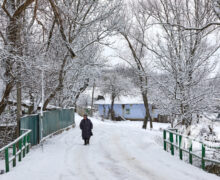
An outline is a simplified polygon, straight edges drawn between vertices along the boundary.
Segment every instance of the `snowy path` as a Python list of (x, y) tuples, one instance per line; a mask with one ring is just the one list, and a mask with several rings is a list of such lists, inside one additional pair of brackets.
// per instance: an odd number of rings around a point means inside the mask
[(68, 131), (49, 139), (45, 142), (43, 148), (39, 146), (32, 149), (31, 153), (8, 174), (0, 175), (0, 180), (21, 180), (25, 179), (32, 180), (187, 180), (219, 180), (220, 178), (214, 175), (205, 172), (195, 167), (183, 162), (167, 153), (163, 151), (159, 137), (163, 133), (156, 131), (147, 131), (141, 130), (135, 126), (135, 123), (124, 122), (118, 123), (106, 122), (104, 123), (93, 119), (94, 128), (90, 146), (84, 146), (83, 143), (78, 125), (80, 117), (77, 115), (77, 127)]

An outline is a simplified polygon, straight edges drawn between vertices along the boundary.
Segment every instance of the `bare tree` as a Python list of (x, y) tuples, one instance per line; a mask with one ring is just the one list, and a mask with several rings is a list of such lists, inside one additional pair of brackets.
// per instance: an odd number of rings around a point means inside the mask
[[(146, 14), (143, 10), (142, 6), (139, 5), (135, 3), (129, 3), (128, 7), (125, 8), (130, 10), (126, 11), (128, 12), (125, 16), (124, 23), (124, 27), (119, 30), (119, 32), (126, 42), (131, 54), (132, 58), (132, 60), (135, 64), (136, 74), (139, 80), (139, 85), (141, 92), (146, 112), (145, 119), (144, 118), (143, 128), (146, 129), (148, 120), (150, 121), (150, 128), (153, 128), (152, 118), (150, 112), (149, 108), (148, 91), (148, 81), (147, 68), (145, 67), (147, 56), (147, 54), (143, 43), (136, 39), (145, 39), (146, 34), (149, 27), (149, 20), (150, 16)], [(127, 57), (119, 56), (123, 59), (127, 61)]]
[[(115, 15), (119, 9), (120, 5), (120, 1), (105, 2), (91, 1), (82, 1), (79, 0), (75, 1), (70, 1), (69, 3), (65, 1), (61, 4), (56, 3), (52, 1), (48, 1), (50, 2), (56, 23), (58, 24), (57, 29), (63, 42), (60, 46), (61, 50), (64, 44), (64, 51), (67, 51), (67, 53), (64, 57), (60, 67), (58, 84), (47, 97), (44, 103), (44, 110), (51, 100), (55, 97), (56, 93), (62, 90), (65, 71), (64, 69), (67, 64), (68, 59), (74, 58), (79, 55), (81, 51), (87, 52), (84, 50), (89, 48), (92, 44), (97, 43), (102, 43), (104, 38), (111, 34), (115, 27), (116, 23), (116, 19), (112, 18), (117, 16)], [(77, 100), (80, 94), (86, 89), (88, 85), (89, 79), (87, 79), (84, 83), (79, 93), (75, 96)], [(66, 30), (63, 30), (65, 26)], [(56, 31), (56, 29), (53, 30)]]
[(206, 22), (206, 23), (195, 26), (191, 24), (184, 25), (177, 22), (164, 22), (164, 24), (172, 26), (177, 26), (182, 29), (185, 30), (196, 30), (201, 31), (205, 30), (211, 26), (219, 26), (220, 24), (220, 1), (218, 0), (209, 0), (211, 1), (206, 1), (204, 4), (203, 1), (199, 1), (201, 2), (200, 7), (202, 8), (206, 8), (210, 9), (206, 12), (213, 13), (217, 16), (211, 20)]
[[(68, 1), (62, 0), (55, 1), (49, 0), (0, 0), (1, 7), (0, 10), (0, 51), (1, 73), (0, 79), (3, 84), (3, 88), (1, 88), (0, 111), (0, 115), (4, 112), (10, 98), (14, 101), (15, 94), (14, 89), (17, 88), (17, 116), (18, 126), (22, 110), (21, 105), (22, 98), (27, 101), (29, 99), (30, 103), (28, 113), (36, 112), (41, 101), (43, 101), (43, 109), (45, 110), (49, 104), (53, 102), (58, 93), (64, 92), (62, 96), (64, 100), (70, 99), (68, 94), (67, 85), (72, 77), (74, 80), (74, 73), (71, 69), (83, 70), (78, 77), (84, 73), (85, 67), (100, 66), (100, 63), (87, 66), (92, 60), (90, 59), (96, 59), (100, 50), (98, 46), (104, 43), (104, 38), (111, 35), (118, 23), (118, 18), (117, 13), (120, 9), (121, 1), (90, 1), (72, 0)], [(71, 90), (75, 92), (75, 100), (77, 100), (78, 96), (86, 89), (89, 83), (90, 78), (75, 78), (76, 81), (82, 80), (82, 83), (76, 82), (72, 88)], [(46, 99), (44, 100), (43, 92), (44, 89)], [(64, 105), (72, 104), (69, 102)], [(88, 76), (93, 73), (89, 72)], [(44, 75), (43, 79), (40, 74)], [(79, 66), (81, 60), (80, 69)]]
[(154, 53), (157, 60), (157, 64), (160, 69), (167, 74), (168, 77), (158, 83), (160, 88), (165, 95), (169, 100), (172, 112), (175, 116), (179, 118), (180, 122), (187, 127), (192, 123), (193, 117), (192, 118), (193, 113), (198, 113), (203, 111), (206, 106), (201, 106), (206, 104), (204, 102), (206, 96), (211, 93), (208, 89), (202, 89), (206, 91), (197, 91), (202, 88), (201, 84), (213, 69), (215, 62), (210, 60), (219, 48), (219, 41), (209, 43), (209, 35), (214, 32), (215, 28), (208, 28), (203, 31), (197, 30), (185, 31), (179, 26), (171, 26), (166, 24), (178, 24), (184, 26), (189, 26), (200, 27), (215, 18), (214, 13), (209, 11), (212, 4), (210, 0), (200, 0), (192, 1), (182, 0), (175, 1), (159, 0), (157, 1), (143, 1), (140, 5), (145, 9), (147, 14), (151, 15), (160, 25), (162, 31), (160, 34), (156, 34), (157, 37), (155, 43), (148, 43), (142, 41), (147, 49)]
[[(17, 95), (17, 126), (19, 127), (20, 123), (21, 109), (21, 73), (20, 75), (21, 68), (21, 64), (19, 58), (22, 58), (23, 54), (22, 37), (22, 24), (23, 24), (22, 20), (24, 17), (24, 13), (27, 8), (35, 1), (33, 0), (28, 0), (24, 1), (20, 0), (19, 1), (11, 0), (10, 1), (4, 0), (2, 4), (2, 9), (6, 15), (7, 27), (6, 26), (7, 33), (5, 33), (6, 38), (2, 32), (1, 35), (4, 42), (5, 50), (8, 55), (5, 59), (4, 61), (5, 75), (4, 73), (5, 80), (5, 84), (6, 82), (5, 88), (0, 104), (0, 114), (2, 113), (7, 105), (7, 102), (11, 91), (16, 83)], [(17, 128), (17, 136), (19, 136), (19, 128)]]
[(116, 115), (114, 111), (114, 105), (116, 98), (120, 98), (120, 96), (128, 94), (130, 87), (131, 87), (129, 81), (123, 77), (118, 74), (117, 70), (113, 70), (112, 72), (106, 73), (105, 74), (102, 78), (103, 79), (101, 84), (100, 85), (101, 92), (106, 95), (110, 95), (111, 103), (111, 105), (108, 113), (110, 114), (111, 120), (115, 120), (115, 117)]
[[(38, 0), (16, 1), (4, 0), (2, 3), (1, 13), (5, 15), (0, 19), (4, 21), (0, 34), (1, 39), (7, 48), (1, 52), (1, 60), (5, 62), (5, 82), (7, 82), (0, 104), (0, 113), (3, 112), (7, 104), (7, 100), (15, 84), (14, 75), (15, 70), (14, 65), (15, 60), (12, 60), (12, 55), (16, 56), (19, 52), (21, 60), (26, 54), (29, 60), (32, 59), (35, 63), (38, 56), (42, 58), (45, 61), (39, 62), (38, 69), (42, 69), (44, 62), (49, 60), (53, 63), (57, 61), (60, 67), (56, 76), (58, 83), (46, 97), (44, 108), (45, 110), (49, 103), (55, 96), (56, 92), (58, 92), (62, 89), (65, 70), (65, 67), (69, 61), (82, 51), (94, 43), (102, 43), (105, 37), (111, 34), (118, 22), (116, 17), (117, 11), (119, 11), (121, 2), (119, 1), (104, 2), (94, 1), (82, 1), (78, 0), (70, 1), (42, 1)], [(52, 62), (50, 57), (51, 57), (55, 54), (59, 53), (59, 61), (57, 56)], [(22, 22), (21, 15), (26, 18), (26, 25)], [(30, 39), (34, 45), (30, 44), (30, 48), (27, 44)], [(26, 31), (26, 35), (22, 34), (24, 29)], [(29, 54), (23, 51), (28, 49)], [(87, 41), (83, 41), (84, 44), (81, 43), (86, 37)], [(22, 64), (22, 68), (24, 68), (25, 64)], [(7, 29), (9, 33), (5, 33)], [(27, 41), (24, 43), (23, 39)], [(31, 46), (34, 49), (30, 49)], [(4, 26), (9, 26), (5, 28)]]

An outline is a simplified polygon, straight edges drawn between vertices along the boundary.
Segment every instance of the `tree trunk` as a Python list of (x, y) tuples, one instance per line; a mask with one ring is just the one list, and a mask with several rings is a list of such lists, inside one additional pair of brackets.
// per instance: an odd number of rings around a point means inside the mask
[(170, 119), (171, 124), (171, 128), (174, 128), (174, 119), (176, 118), (172, 117), (175, 115), (171, 115), (169, 119)]
[(16, 0), (10, 0), (8, 1), (4, 1), (2, 5), (2, 8), (8, 17), (9, 21), (8, 20), (8, 25), (6, 29), (7, 42), (5, 44), (5, 49), (10, 53), (10, 57), (7, 58), (5, 64), (5, 78), (7, 79), (5, 91), (4, 91), (2, 99), (0, 103), (0, 115), (4, 111), (8, 103), (8, 99), (13, 88), (15, 84), (15, 79), (16, 81), (17, 95), (17, 128), (16, 132), (17, 138), (20, 134), (20, 128), (21, 106), (21, 78), (20, 71), (21, 67), (19, 61), (16, 66), (17, 74), (14, 74), (13, 69), (13, 65), (17, 62), (17, 58), (18, 56), (22, 56), (23, 50), (23, 46), (21, 38), (22, 28), (22, 23), (21, 19), (24, 15), (24, 12), (29, 5), (35, 1), (33, 0), (28, 0), (24, 2), (20, 0), (14, 1)]
[[(141, 89), (143, 99), (146, 112), (145, 117), (142, 128), (145, 129), (147, 128), (147, 124), (148, 118), (150, 121), (150, 128), (153, 128), (152, 120), (149, 109), (148, 103), (147, 92), (146, 88), (148, 84), (148, 80), (146, 76), (141, 76), (143, 75), (139, 74), (139, 79), (141, 84), (140, 87), (140, 91)], [(137, 66), (138, 71), (139, 71), (144, 74), (145, 74), (145, 71), (143, 66), (141, 62), (141, 57), (137, 55), (137, 53), (135, 49), (129, 39), (127, 34), (122, 33), (121, 34), (125, 39), (127, 42), (130, 49), (135, 62)], [(141, 43), (141, 48), (139, 53), (141, 54), (143, 53), (143, 49), (144, 45), (142, 44)]]
[(76, 104), (79, 97), (81, 93), (83, 93), (85, 91), (89, 84), (89, 79), (86, 79), (84, 83), (83, 87), (80, 88), (79, 92), (77, 92), (77, 94), (75, 96), (75, 100), (74, 105), (76, 109)]
[(31, 105), (30, 106), (28, 109), (28, 114), (32, 114), (34, 110), (34, 96), (32, 94), (32, 90), (30, 90), (29, 93)]
[(5, 90), (3, 94), (2, 99), (0, 103), (0, 115), (3, 113), (8, 103), (8, 99), (12, 89), (13, 89), (14, 85), (14, 81), (9, 81), (11, 82), (7, 83)]
[(64, 74), (64, 70), (67, 60), (67, 56), (68, 58), (67, 54), (64, 58), (63, 62), (60, 69), (58, 83), (57, 87), (54, 89), (45, 101), (43, 105), (43, 110), (45, 111), (50, 101), (55, 97), (57, 92), (61, 90), (62, 90), (63, 86)]
[(142, 97), (143, 99), (146, 112), (145, 117), (142, 128), (145, 129), (147, 128), (147, 124), (149, 118), (150, 121), (150, 128), (152, 129), (153, 128), (152, 119), (150, 114), (149, 107), (148, 99), (146, 93), (142, 92)]
[[(8, 103), (8, 99), (13, 88), (15, 84), (15, 79), (13, 76), (13, 63), (14, 65), (13, 59), (12, 57), (8, 57), (6, 60), (5, 65), (5, 72), (4, 76), (6, 79), (6, 86), (2, 99), (0, 103), (0, 115), (4, 111)], [(19, 29), (15, 18), (10, 18), (9, 23), (7, 27), (7, 39), (8, 41), (6, 45), (5, 46), (6, 51), (13, 55), (17, 55), (17, 50), (16, 52), (17, 46), (16, 47), (17, 39), (17, 33)], [(12, 10), (14, 10), (14, 2), (12, 1), (10, 1)]]
[(147, 82), (147, 77), (145, 77), (139, 76), (140, 81), (141, 85), (140, 88), (142, 93), (142, 97), (144, 102), (145, 110), (146, 112), (145, 117), (142, 128), (145, 129), (147, 128), (147, 123), (149, 119), (150, 121), (150, 127), (152, 130), (153, 126), (152, 119), (150, 114), (149, 105), (147, 94), (147, 91), (145, 85), (146, 87), (148, 83)]
[[(17, 5), (16, 3), (20, 4), (20, 1), (15, 2), (14, 0), (11, 0), (9, 4), (11, 10), (15, 11), (14, 15), (11, 18), (10, 16), (9, 24), (7, 28), (7, 38), (9, 42), (9, 46), (7, 46), (7, 50), (13, 55), (16, 56), (12, 58), (9, 58), (7, 64), (7, 65), (11, 65), (10, 66), (6, 68), (9, 68), (9, 77), (13, 78), (12, 72), (13, 62), (15, 57), (18, 56), (22, 56), (22, 50), (21, 35), (21, 31), (22, 25), (21, 18), (23, 15), (22, 11), (17, 11), (15, 10)], [(17, 74), (15, 74), (16, 81), (17, 97), (17, 115), (16, 119), (17, 123), (16, 134), (17, 138), (20, 134), (20, 127), (21, 107), (21, 76), (20, 71), (21, 67), (20, 62), (17, 62), (16, 68), (17, 72)], [(9, 92), (8, 97), (10, 93), (11, 92)], [(12, 90), (12, 89), (13, 88), (9, 89)]]
[(115, 96), (116, 95), (112, 94), (112, 99), (111, 106), (110, 110), (111, 120), (115, 120), (114, 106)]
[(57, 87), (55, 89), (49, 96), (45, 101), (43, 107), (43, 111), (45, 111), (46, 110), (49, 103), (56, 95), (56, 93), (62, 89), (62, 85), (59, 83)]

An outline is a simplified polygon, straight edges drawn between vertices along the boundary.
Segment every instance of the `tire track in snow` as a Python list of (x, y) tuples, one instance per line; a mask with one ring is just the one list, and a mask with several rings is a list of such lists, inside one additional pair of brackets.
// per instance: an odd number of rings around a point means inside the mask
[[(133, 162), (131, 160), (133, 160), (133, 158), (127, 157), (127, 159), (129, 159), (129, 163), (130, 164), (124, 163), (124, 157), (123, 159), (120, 157), (124, 156), (121, 154), (123, 153), (118, 151), (118, 143), (116, 146), (115, 142), (120, 140), (120, 137), (115, 134), (119, 134), (117, 129), (113, 131), (112, 130), (112, 126), (111, 128), (105, 125), (105, 126), (102, 127), (103, 131), (103, 134), (105, 134), (105, 141), (101, 141), (100, 144), (101, 152), (103, 152), (105, 157), (106, 161), (102, 163), (102, 164), (111, 170), (113, 176), (119, 177), (117, 178), (121, 180), (123, 179), (130, 180), (141, 180), (143, 179), (143, 176), (139, 177), (140, 172), (136, 173), (133, 173), (138, 171), (129, 165)], [(121, 130), (119, 133), (122, 133)], [(145, 175), (144, 177), (146, 177), (146, 173)]]
[(113, 171), (109, 168), (109, 164), (111, 167), (112, 162), (107, 158), (106, 157), (102, 149), (102, 142), (104, 142), (108, 136), (108, 135), (105, 131), (98, 127), (96, 132), (96, 136), (92, 138), (92, 140), (90, 146), (87, 146), (84, 148), (88, 149), (89, 153), (87, 155), (86, 159), (88, 163), (87, 164), (92, 170), (94, 176), (98, 179), (103, 180), (103, 177), (105, 177), (105, 180), (123, 180), (120, 178), (118, 178), (118, 174), (115, 174), (111, 172)]
[(96, 171), (98, 170), (94, 169), (94, 165), (90, 165), (89, 161), (90, 153), (91, 153), (89, 148), (91, 148), (92, 147), (82, 145), (83, 141), (81, 139), (81, 134), (80, 130), (78, 130), (72, 135), (75, 137), (68, 146), (65, 151), (66, 155), (65, 156), (65, 163), (68, 168), (67, 168), (68, 173), (71, 174), (76, 177), (77, 180), (79, 179), (98, 180), (103, 178), (98, 178)]
[(85, 148), (81, 143), (81, 135), (80, 130), (76, 129), (75, 130), (75, 131), (68, 136), (65, 141), (65, 146), (66, 144), (65, 151), (64, 163), (67, 168), (66, 169), (65, 175), (61, 176), (60, 180), (67, 180), (63, 177), (70, 175), (71, 177), (72, 175), (71, 180), (75, 179), (78, 180), (80, 176), (81, 178), (79, 179), (91, 179), (98, 180), (88, 165), (87, 166), (86, 159), (86, 154), (87, 154), (83, 148)]
[(110, 163), (108, 162), (103, 162), (103, 165), (108, 167), (110, 171), (111, 171), (113, 176), (118, 177), (119, 180), (125, 179), (128, 180), (143, 180), (139, 178), (134, 175), (130, 168), (125, 167), (127, 166), (122, 165), (119, 159), (115, 158), (113, 154), (112, 155), (112, 151), (110, 152), (109, 150), (111, 149), (106, 148), (103, 144), (102, 149), (102, 150), (105, 154), (105, 156)]
[[(102, 168), (104, 172), (105, 170), (106, 172), (110, 178), (108, 179), (113, 179), (111, 178), (118, 180), (127, 179), (129, 178), (125, 178), (125, 177), (127, 173), (127, 169), (123, 168), (124, 167), (119, 166), (119, 161), (118, 161), (111, 157), (111, 152), (107, 151), (105, 147), (108, 142), (109, 136), (110, 138), (112, 134), (110, 133), (104, 128), (104, 130), (99, 130), (98, 132), (99, 137), (101, 137), (96, 145), (97, 145), (97, 147), (101, 153), (101, 156), (100, 154), (96, 154), (97, 159), (98, 158), (100, 157), (102, 158), (98, 161), (97, 162), (98, 166)], [(96, 173), (98, 173), (97, 171)]]
[[(121, 166), (120, 162), (111, 157), (111, 151), (106, 150), (105, 145), (106, 147), (106, 141), (112, 137), (111, 131), (108, 131), (108, 126), (105, 126), (105, 128), (97, 127), (96, 136), (92, 140), (90, 146), (78, 145), (78, 141), (82, 142), (80, 135), (74, 138), (75, 146), (73, 142), (66, 150), (67, 154), (65, 158), (67, 167), (73, 167), (68, 169), (69, 173), (75, 176), (77, 180), (79, 179), (86, 180), (103, 180), (103, 177), (105, 177), (105, 180), (141, 180), (133, 175), (131, 171), (125, 167)], [(80, 131), (75, 131), (80, 134)], [(78, 162), (75, 165), (74, 162)], [(62, 180), (62, 176), (61, 179)]]
[[(131, 155), (125, 148), (126, 147), (122, 147), (121, 144), (125, 144), (120, 142), (123, 138), (127, 138), (125, 137), (120, 137), (124, 134), (121, 132), (116, 132), (116, 133), (112, 139), (112, 145), (116, 147), (115, 148), (120, 156), (118, 156), (121, 160), (122, 164), (126, 164), (124, 165), (127, 166), (131, 168), (133, 172), (135, 172), (143, 178), (140, 179), (144, 179), (146, 178), (150, 180), (157, 180), (161, 179), (166, 180), (166, 178), (158, 176), (158, 174), (155, 174), (151, 172), (152, 171), (148, 169), (147, 166), (140, 161), (134, 156)], [(130, 142), (137, 146), (138, 145), (132, 142), (136, 142), (134, 140)], [(135, 147), (133, 147), (131, 148), (134, 150), (140, 147), (133, 148)], [(150, 144), (151, 146), (151, 143)]]

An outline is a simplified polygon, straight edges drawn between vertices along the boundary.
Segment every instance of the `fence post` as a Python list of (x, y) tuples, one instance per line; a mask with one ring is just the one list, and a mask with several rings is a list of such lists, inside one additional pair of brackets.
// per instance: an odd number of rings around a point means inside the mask
[[(176, 134), (176, 145), (178, 145), (178, 134)], [(178, 130), (176, 128), (176, 133), (178, 133)]]
[(13, 144), (13, 155), (14, 157), (13, 162), (13, 167), (17, 166), (16, 165), (16, 144), (17, 143)]
[(19, 155), (19, 161), (23, 160), (22, 159), (22, 139), (20, 139), (19, 142), (19, 152), (20, 150)]
[(179, 135), (179, 156), (182, 161), (182, 146), (181, 148), (182, 144), (182, 137), (183, 136)]
[(192, 164), (192, 153), (191, 155), (192, 151), (192, 140), (189, 148), (189, 163)]
[(171, 146), (170, 145), (171, 154), (174, 155), (174, 151), (173, 138), (173, 133), (171, 132), (170, 131), (169, 135)]
[(23, 157), (25, 157), (26, 151), (26, 136), (24, 136), (23, 139), (23, 147), (24, 145), (23, 153)]
[(27, 136), (27, 142), (28, 144), (27, 149), (27, 153), (29, 153), (29, 149), (30, 137), (30, 132)]
[(205, 170), (205, 159), (204, 161), (205, 155), (205, 147), (203, 143), (202, 146), (202, 160), (201, 158), (202, 162), (201, 161), (202, 165), (202, 169)]
[(8, 148), (6, 148), (5, 151), (5, 164), (6, 172), (9, 172), (9, 157)]
[(166, 130), (163, 130), (163, 134), (164, 144), (164, 149), (166, 152)]

